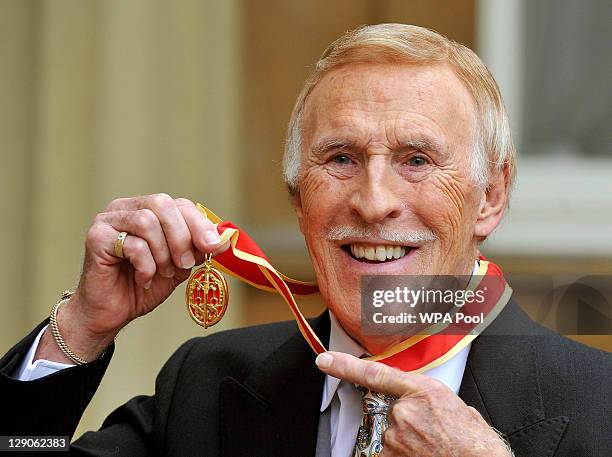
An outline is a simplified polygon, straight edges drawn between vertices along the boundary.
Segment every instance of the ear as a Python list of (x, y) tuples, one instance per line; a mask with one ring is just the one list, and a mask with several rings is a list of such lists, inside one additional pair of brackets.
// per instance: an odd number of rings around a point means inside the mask
[(301, 233), (304, 234), (304, 213), (302, 204), (301, 200), (301, 196), (300, 191), (290, 194), (290, 200), (293, 207), (296, 213)]
[(484, 239), (497, 227), (503, 215), (507, 205), (508, 187), (508, 179), (507, 166), (504, 169), (491, 176), (488, 187), (482, 196), (474, 230), (474, 235), (479, 238)]

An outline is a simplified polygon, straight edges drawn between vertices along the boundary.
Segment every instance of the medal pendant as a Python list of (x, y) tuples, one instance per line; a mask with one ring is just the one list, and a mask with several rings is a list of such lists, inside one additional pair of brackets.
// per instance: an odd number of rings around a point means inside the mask
[(212, 266), (212, 255), (208, 254), (205, 263), (199, 268), (193, 272), (187, 284), (186, 293), (186, 303), (188, 312), (192, 319), (199, 325), (207, 328), (218, 323), (226, 312), (229, 298), (229, 291), (226, 280), (220, 272)]

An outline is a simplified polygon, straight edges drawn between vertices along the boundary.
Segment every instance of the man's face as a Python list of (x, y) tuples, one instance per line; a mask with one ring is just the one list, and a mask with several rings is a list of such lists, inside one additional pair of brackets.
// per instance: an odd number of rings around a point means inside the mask
[(469, 170), (474, 144), (476, 120), (474, 103), (468, 91), (450, 68), (444, 65), (431, 66), (364, 64), (352, 64), (332, 71), (323, 78), (307, 99), (303, 116), (302, 159), (298, 194), (295, 203), (301, 229), (305, 237), (322, 295), (327, 305), (349, 333), (360, 342), (360, 280), (361, 275), (398, 274), (469, 274), (476, 258), (475, 224), (484, 192), (474, 185)]

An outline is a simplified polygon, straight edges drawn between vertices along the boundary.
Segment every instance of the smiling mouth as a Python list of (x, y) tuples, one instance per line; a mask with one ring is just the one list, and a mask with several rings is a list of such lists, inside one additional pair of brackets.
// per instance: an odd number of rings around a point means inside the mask
[(370, 245), (355, 243), (342, 245), (342, 249), (354, 259), (361, 262), (370, 263), (378, 263), (391, 262), (399, 259), (405, 256), (415, 248), (407, 246), (393, 245)]

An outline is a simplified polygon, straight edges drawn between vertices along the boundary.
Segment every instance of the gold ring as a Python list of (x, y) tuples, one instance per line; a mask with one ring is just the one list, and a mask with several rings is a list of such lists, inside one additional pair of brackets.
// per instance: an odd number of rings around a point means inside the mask
[(118, 235), (114, 245), (115, 256), (119, 258), (124, 259), (123, 246), (125, 240), (128, 234), (127, 233), (122, 231)]

